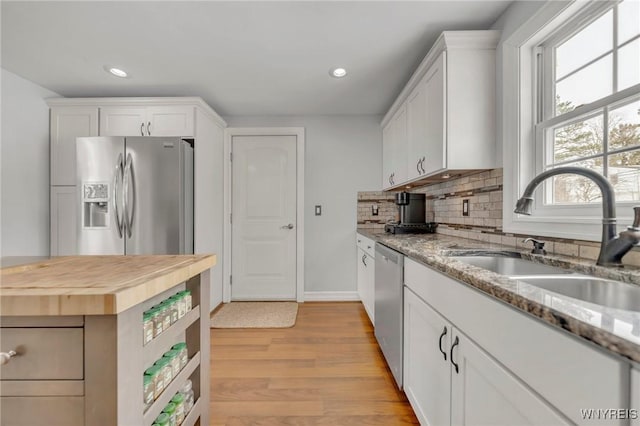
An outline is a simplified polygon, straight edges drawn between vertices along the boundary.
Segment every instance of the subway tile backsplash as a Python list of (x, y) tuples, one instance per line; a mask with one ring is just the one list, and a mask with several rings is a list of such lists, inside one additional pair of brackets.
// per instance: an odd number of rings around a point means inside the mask
[[(426, 197), (426, 221), (436, 221), (439, 225), (436, 231), (441, 234), (503, 244), (522, 249), (532, 248), (530, 243), (523, 244), (522, 240), (530, 236), (545, 242), (545, 248), (548, 253), (576, 257), (595, 261), (599, 251), (599, 242), (553, 238), (541, 236), (504, 233), (502, 229), (503, 179), (502, 169), (494, 169), (436, 184), (412, 188), (411, 192), (424, 193)], [(395, 192), (359, 192), (358, 197), (358, 227), (371, 231), (382, 231), (386, 222), (390, 220), (397, 220), (397, 208), (394, 202)], [(640, 249), (636, 248), (625, 256), (623, 263), (630, 265), (640, 266)], [(379, 207), (379, 216), (372, 216), (370, 207), (376, 203)], [(468, 216), (463, 215), (463, 200), (469, 200)]]

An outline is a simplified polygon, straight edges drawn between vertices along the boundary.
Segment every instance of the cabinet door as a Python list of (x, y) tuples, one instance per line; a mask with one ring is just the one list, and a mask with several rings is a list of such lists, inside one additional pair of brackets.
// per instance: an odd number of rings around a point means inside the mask
[(75, 144), (77, 137), (89, 137), (98, 135), (98, 107), (55, 107), (51, 109), (51, 134), (50, 138), (51, 150), (51, 185), (75, 185), (76, 175), (76, 167)]
[(366, 293), (365, 284), (366, 274), (365, 259), (366, 255), (361, 248), (357, 248), (357, 290), (361, 301), (365, 306), (366, 297)]
[(424, 163), (426, 174), (434, 173), (447, 167), (446, 158), (446, 109), (447, 109), (445, 92), (446, 88), (445, 80), (446, 76), (446, 54), (444, 51), (425, 74), (424, 82), (425, 98), (426, 99), (424, 120), (426, 147), (426, 159)]
[(403, 384), (405, 393), (422, 425), (449, 425), (451, 418), (450, 406), (451, 372), (449, 357), (450, 338), (452, 334), (452, 328), (450, 324), (426, 303), (409, 289), (405, 286), (404, 291), (404, 371)]
[(374, 294), (375, 286), (375, 258), (364, 252), (365, 259), (364, 266), (364, 280), (363, 284), (364, 288), (364, 300), (363, 302), (371, 323), (374, 324), (374, 318), (375, 292)]
[(386, 189), (392, 186), (391, 184), (392, 162), (392, 148), (393, 140), (392, 142), (393, 130), (393, 123), (391, 120), (383, 129), (382, 134), (383, 138), (382, 145), (383, 149), (382, 156), (382, 188)]
[(452, 380), (451, 399), (452, 425), (476, 425), (485, 424), (510, 426), (515, 425), (565, 425), (572, 424), (552, 408), (536, 394), (464, 335), (454, 329), (451, 355), (452, 366), (457, 365), (458, 369), (452, 368)]
[(158, 106), (156, 107), (148, 107), (147, 112), (146, 131), (149, 136), (194, 136), (194, 107), (190, 106)]
[(407, 181), (407, 121), (406, 104), (399, 109), (393, 119), (391, 156), (392, 172), (392, 180), (393, 186), (399, 185)]
[(426, 122), (427, 122), (425, 81), (423, 79), (410, 95), (407, 100), (407, 150), (408, 154), (407, 159), (407, 179), (411, 180), (424, 174), (425, 166), (422, 160), (426, 161), (427, 151)]
[(147, 132), (146, 107), (104, 107), (100, 109), (100, 136), (146, 136)]
[(51, 256), (77, 255), (77, 244), (76, 237), (77, 233), (76, 214), (76, 186), (66, 186), (62, 187), (51, 187), (50, 222), (50, 252)]

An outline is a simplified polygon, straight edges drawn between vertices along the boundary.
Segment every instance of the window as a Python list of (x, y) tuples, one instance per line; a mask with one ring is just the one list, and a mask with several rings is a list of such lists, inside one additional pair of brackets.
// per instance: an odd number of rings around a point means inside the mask
[[(636, 202), (640, 200), (640, 1), (627, 0), (619, 2), (594, 2), (579, 14), (559, 27), (532, 51), (537, 72), (534, 100), (536, 172), (563, 166), (579, 166), (592, 169), (606, 176), (614, 187), (617, 202)], [(591, 180), (575, 175), (560, 175), (545, 182), (544, 195), (536, 202), (539, 209), (567, 206), (578, 207), (602, 202), (600, 191)]]

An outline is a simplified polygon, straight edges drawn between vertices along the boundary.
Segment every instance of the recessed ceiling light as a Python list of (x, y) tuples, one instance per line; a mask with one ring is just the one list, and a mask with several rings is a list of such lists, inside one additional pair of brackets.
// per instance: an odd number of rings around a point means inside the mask
[(128, 73), (124, 70), (106, 65), (104, 67), (105, 71), (106, 71), (113, 75), (121, 78), (125, 78), (128, 77)]
[(330, 70), (330, 74), (332, 77), (339, 78), (345, 77), (347, 74), (347, 72), (345, 68), (337, 67), (339, 68), (334, 68)]

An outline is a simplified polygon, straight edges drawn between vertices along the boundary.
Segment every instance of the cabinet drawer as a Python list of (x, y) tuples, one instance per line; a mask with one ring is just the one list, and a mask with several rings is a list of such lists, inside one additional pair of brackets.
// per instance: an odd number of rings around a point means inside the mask
[(0, 397), (0, 423), (4, 426), (29, 426), (40, 425), (79, 426), (84, 425), (84, 397)]
[(363, 250), (366, 253), (373, 258), (375, 258), (375, 241), (358, 233), (357, 232), (356, 237), (357, 246)]
[(0, 369), (0, 379), (7, 380), (83, 380), (83, 328), (2, 328), (0, 332), (2, 334), (1, 341), (3, 351), (15, 350), (18, 354)]

